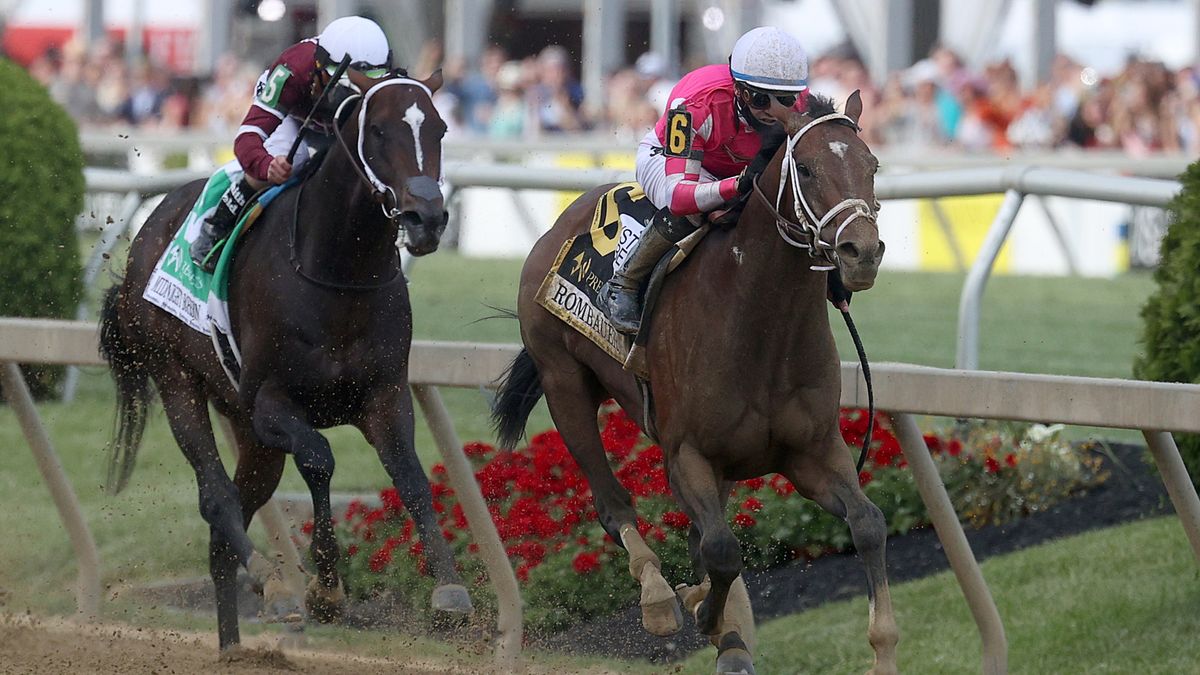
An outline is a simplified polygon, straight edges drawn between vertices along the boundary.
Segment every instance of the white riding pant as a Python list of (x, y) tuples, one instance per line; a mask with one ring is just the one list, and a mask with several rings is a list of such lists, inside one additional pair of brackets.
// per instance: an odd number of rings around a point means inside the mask
[[(670, 189), (665, 170), (666, 157), (658, 150), (662, 146), (652, 128), (641, 140), (637, 149), (635, 176), (643, 191), (657, 210), (667, 206), (670, 201)], [(618, 248), (614, 262), (614, 271), (622, 269), (640, 238), (646, 224), (629, 217), (621, 217), (623, 227)], [(701, 167), (700, 181), (713, 181), (718, 179)]]

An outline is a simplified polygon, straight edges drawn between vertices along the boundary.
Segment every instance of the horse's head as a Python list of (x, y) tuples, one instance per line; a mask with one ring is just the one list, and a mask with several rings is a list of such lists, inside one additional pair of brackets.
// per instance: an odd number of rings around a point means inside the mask
[[(784, 121), (788, 137), (773, 161), (781, 168), (776, 191), (764, 186), (766, 198), (775, 205), (779, 233), (789, 244), (809, 250), (815, 260), (814, 269), (837, 268), (846, 287), (853, 291), (867, 290), (873, 285), (885, 248), (878, 236), (876, 217), (879, 206), (874, 189), (874, 176), (880, 164), (857, 133), (857, 123), (862, 111), (861, 97), (857, 91), (847, 99), (844, 114), (838, 114), (828, 99), (811, 95), (809, 110)], [(790, 195), (791, 203), (787, 203), (785, 195)]]
[(357, 161), (388, 218), (396, 221), (405, 235), (407, 249), (414, 255), (425, 255), (436, 250), (446, 225), (446, 214), (439, 183), (442, 170), (442, 139), (448, 128), (433, 104), (431, 96), (443, 83), (440, 69), (424, 81), (393, 75), (380, 79), (373, 79), (355, 71), (349, 71), (350, 80), (363, 94), (355, 115), (348, 123), (355, 128), (352, 141), (356, 147)]

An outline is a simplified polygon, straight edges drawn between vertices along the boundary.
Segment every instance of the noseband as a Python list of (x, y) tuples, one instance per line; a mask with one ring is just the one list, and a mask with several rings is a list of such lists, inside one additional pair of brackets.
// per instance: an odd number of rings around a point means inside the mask
[[(355, 94), (348, 97), (340, 104), (335, 114), (333, 128), (336, 139), (349, 158), (358, 176), (372, 192), (372, 198), (380, 204), (384, 216), (390, 221), (396, 221), (402, 213), (396, 191), (377, 177), (367, 161), (363, 149), (367, 108), (369, 101), (376, 92), (387, 86), (396, 85), (409, 85), (418, 87), (431, 97), (431, 92), (427, 86), (418, 81), (402, 77), (395, 77), (374, 85), (364, 94)], [(358, 139), (356, 153), (351, 150), (341, 133), (339, 121), (346, 105), (360, 98), (362, 102), (358, 116)], [(414, 136), (417, 155), (421, 154), (420, 139)], [(388, 206), (389, 197), (392, 205)]]
[[(774, 215), (778, 232), (782, 239), (791, 246), (808, 250), (810, 256), (821, 260), (810, 267), (815, 271), (827, 271), (835, 268), (837, 261), (836, 249), (841, 234), (850, 223), (860, 218), (876, 223), (876, 214), (864, 200), (856, 198), (844, 199), (826, 212), (823, 217), (817, 217), (801, 187), (794, 153), (794, 149), (800, 139), (810, 130), (822, 123), (844, 120), (857, 127), (856, 123), (844, 114), (832, 113), (813, 120), (788, 138), (781, 168), (778, 192), (773, 204), (761, 190), (756, 177), (753, 186), (753, 192)], [(794, 222), (783, 215), (780, 206), (789, 178), (792, 187), (793, 211), (800, 222)], [(828, 244), (820, 238), (822, 230), (844, 212), (850, 210), (849, 215), (842, 220), (835, 233), (833, 244)]]

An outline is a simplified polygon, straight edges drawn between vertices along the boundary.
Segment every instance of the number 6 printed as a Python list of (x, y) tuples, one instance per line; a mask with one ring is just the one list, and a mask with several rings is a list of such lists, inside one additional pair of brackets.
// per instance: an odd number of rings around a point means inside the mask
[(692, 117), (690, 112), (681, 108), (668, 112), (665, 155), (674, 157), (689, 158), (692, 142)]

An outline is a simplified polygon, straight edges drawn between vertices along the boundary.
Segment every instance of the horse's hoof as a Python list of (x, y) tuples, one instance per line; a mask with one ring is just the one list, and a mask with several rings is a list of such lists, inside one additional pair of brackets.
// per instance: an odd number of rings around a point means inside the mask
[(267, 580), (263, 587), (264, 608), (260, 616), (265, 623), (292, 623), (304, 621), (305, 615), (301, 597), (290, 591), (284, 581), (277, 575), (272, 574)]
[(661, 637), (668, 637), (678, 632), (682, 627), (682, 612), (677, 598), (673, 595), (655, 603), (641, 605), (643, 626), (649, 633)]
[(743, 648), (731, 648), (723, 651), (718, 655), (716, 663), (716, 675), (755, 675), (755, 671), (750, 653)]
[(642, 610), (642, 622), (645, 630), (654, 635), (664, 637), (672, 635), (682, 628), (682, 614), (676, 593), (662, 575), (658, 568), (651, 565), (645, 565), (640, 579), (641, 591), (640, 605)]
[(473, 606), (466, 588), (459, 584), (445, 584), (435, 588), (432, 594), (431, 603), (433, 609), (444, 612), (459, 614), (473, 614)]
[(751, 652), (739, 634), (735, 632), (729, 632), (722, 636), (717, 644), (718, 652), (716, 664), (716, 675), (755, 675)]
[(346, 596), (341, 581), (332, 589), (324, 587), (317, 578), (313, 578), (308, 585), (305, 598), (305, 606), (309, 615), (319, 622), (324, 623), (334, 623), (343, 616), (346, 602)]

